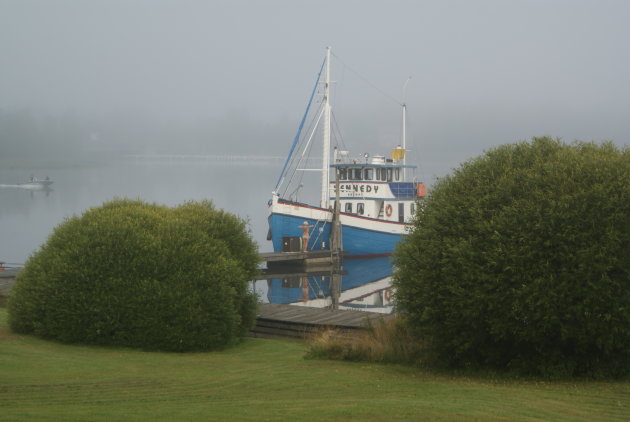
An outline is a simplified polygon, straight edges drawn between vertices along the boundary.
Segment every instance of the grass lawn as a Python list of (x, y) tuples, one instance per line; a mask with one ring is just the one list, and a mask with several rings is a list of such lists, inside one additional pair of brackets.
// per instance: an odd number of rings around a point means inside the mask
[(436, 421), (541, 421), (630, 421), (630, 382), (573, 382), (497, 381), (440, 375), (400, 366), (312, 360), (304, 360), (305, 348), (301, 342), (277, 340), (247, 339), (238, 347), (222, 352), (182, 354), (144, 352), (125, 349), (62, 345), (12, 333), (8, 330), (6, 308), (0, 308), (0, 421), (42, 420), (49, 421), (228, 421), (272, 421), (283, 420), (344, 421), (348, 420), (371, 421), (423, 420)]

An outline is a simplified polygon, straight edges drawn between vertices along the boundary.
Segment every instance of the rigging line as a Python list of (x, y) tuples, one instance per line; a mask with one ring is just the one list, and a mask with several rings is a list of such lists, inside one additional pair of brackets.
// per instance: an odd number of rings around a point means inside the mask
[[(305, 155), (307, 156), (307, 161), (309, 157), (310, 159), (310, 155), (313, 145), (311, 142), (314, 135), (319, 124), (319, 122), (322, 117), (324, 113), (324, 109), (322, 105), (321, 110), (317, 120), (313, 126), (313, 130), (306, 144), (299, 160), (296, 166), (295, 171), (297, 171), (298, 167), (301, 165)], [(298, 184), (301, 184), (305, 173), (301, 171), (299, 179)]]
[(338, 145), (341, 147), (345, 150), (347, 150), (347, 148), (344, 141), (340, 127), (336, 119), (336, 117), (334, 113), (330, 113), (332, 114), (333, 125), (334, 124), (336, 130), (335, 132), (339, 136), (335, 138), (339, 140)]
[(299, 138), (305, 121), (311, 106), (314, 96), (316, 92), (322, 72), (326, 63), (326, 59), (324, 59), (321, 66), (312, 92), (307, 106), (299, 126), (298, 131), (296, 134), (288, 156), (278, 180), (274, 190), (276, 192), (284, 177), (284, 173), (289, 160), (295, 148), (295, 146)]
[[(301, 159), (300, 159), (293, 170), (290, 181), (286, 186), (285, 191), (283, 194), (283, 198), (285, 196), (289, 186), (292, 183), (298, 168), (301, 163)], [(307, 144), (303, 152), (302, 156), (307, 155), (307, 161), (309, 157), (310, 159), (310, 154), (313, 146), (312, 142), (310, 145)], [(305, 172), (299, 172), (296, 185), (299, 187), (295, 191), (298, 192), (299, 188), (302, 183), (304, 178)], [(313, 134), (315, 132), (313, 129)], [(297, 201), (297, 195), (296, 198)], [(323, 110), (322, 113), (323, 115)]]
[[(298, 166), (301, 162), (301, 160), (304, 158), (307, 148), (308, 150), (312, 140), (315, 133), (315, 130), (313, 130), (310, 135), (306, 144), (304, 150), (301, 155), (300, 160), (299, 162), (298, 160)], [(314, 126), (318, 126), (324, 111), (323, 108), (317, 119)]]
[(339, 83), (331, 83), (331, 98), (332, 100), (331, 109), (334, 110), (336, 109), (338, 98), (341, 98), (342, 96), (345, 77), (345, 67), (342, 66), (341, 79), (340, 77)]
[[(298, 156), (298, 153), (292, 157), (291, 164), (292, 169), (290, 179), (285, 188), (283, 195), (285, 194), (294, 177), (296, 172), (301, 165), (306, 155), (308, 160), (312, 146), (311, 142), (316, 132), (317, 127), (321, 118), (323, 114), (323, 107), (320, 107), (319, 113), (315, 123), (311, 125), (311, 130), (306, 133), (310, 133), (310, 134), (306, 143), (302, 150), (302, 154)], [(298, 184), (302, 181), (303, 177), (303, 173), (300, 173)], [(297, 163), (296, 161), (297, 156)]]
[[(282, 194), (283, 198), (290, 186), (293, 181), (295, 174), (297, 169), (300, 164), (301, 159), (298, 154), (292, 154), (289, 165), (289, 169), (286, 173), (290, 173), (289, 180), (286, 184), (284, 191)], [(305, 133), (311, 133), (311, 137), (317, 127), (317, 123), (321, 117), (321, 113), (323, 113), (323, 102), (314, 114)], [(301, 137), (299, 144), (299, 149), (301, 149), (304, 142), (304, 137)], [(320, 118), (316, 118), (317, 115)]]
[(394, 102), (400, 106), (404, 106), (401, 102), (393, 96), (381, 89), (369, 80), (369, 79), (362, 75), (344, 62), (341, 58), (334, 53), (330, 53), (346, 68), (351, 72), (361, 79), (382, 95), (388, 99)]
[[(303, 146), (306, 140), (306, 136), (302, 137), (299, 144), (301, 149), (303, 150), (301, 157), (305, 156), (304, 155), (304, 151), (308, 147), (308, 143), (313, 136), (318, 127), (319, 122), (323, 114), (323, 103), (320, 104), (316, 112), (312, 114), (312, 118), (307, 129), (304, 133), (309, 135), (309, 140), (303, 148)], [(296, 167), (298, 166), (301, 159), (298, 154), (293, 154), (291, 161), (291, 166), (297, 161)]]
[[(302, 184), (303, 187), (303, 183), (304, 174), (305, 174), (304, 172), (300, 172), (297, 183), (298, 188), (298, 192), (299, 192), (299, 188)], [(297, 197), (296, 195), (296, 199), (297, 201)]]

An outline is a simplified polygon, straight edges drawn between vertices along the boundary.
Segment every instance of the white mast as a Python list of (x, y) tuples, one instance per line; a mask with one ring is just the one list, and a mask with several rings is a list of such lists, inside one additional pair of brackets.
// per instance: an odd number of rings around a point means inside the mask
[(330, 132), (331, 108), (329, 99), (330, 95), (330, 47), (327, 47), (326, 52), (326, 68), (324, 94), (324, 103), (323, 142), (323, 150), (321, 192), (320, 206), (328, 210), (330, 201), (329, 198), (329, 176), (330, 154)]
[[(402, 136), (403, 162), (403, 166), (406, 164), (406, 105), (404, 102), (402, 105)], [(406, 181), (406, 169), (404, 166), (403, 169), (403, 181)]]
[[(406, 81), (403, 87), (403, 91), (402, 114), (402, 137), (403, 159), (403, 166), (407, 163), (406, 162), (406, 101), (406, 89), (407, 85), (411, 78), (411, 75)], [(404, 166), (403, 168), (403, 181), (406, 181), (406, 168)]]

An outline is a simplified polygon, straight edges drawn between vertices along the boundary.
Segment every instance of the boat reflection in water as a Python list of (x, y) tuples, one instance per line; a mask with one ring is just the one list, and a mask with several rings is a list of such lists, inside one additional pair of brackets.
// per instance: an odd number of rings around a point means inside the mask
[(359, 310), (389, 314), (393, 312), (392, 283), (393, 265), (390, 257), (380, 257), (367, 259), (345, 259), (340, 267), (300, 273), (270, 274), (267, 280), (267, 299), (269, 303), (336, 309)]

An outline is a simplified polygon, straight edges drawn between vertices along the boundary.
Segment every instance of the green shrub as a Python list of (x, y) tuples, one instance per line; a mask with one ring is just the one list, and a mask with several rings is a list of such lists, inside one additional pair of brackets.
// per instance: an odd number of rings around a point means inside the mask
[(627, 149), (619, 150), (612, 144), (576, 143), (570, 146), (548, 138), (535, 138), (531, 141), (501, 146), (463, 164), (451, 175), (439, 180), (418, 213), (413, 233), (398, 248), (396, 258), (398, 269), (395, 279), (398, 307), (407, 314), (414, 331), (426, 348), (427, 359), (435, 364), (457, 367), (495, 367), (536, 374), (563, 375), (615, 376), (630, 372), (630, 153)]
[(39, 251), (29, 258), (18, 278), (9, 299), (9, 322), (14, 331), (69, 342), (127, 346), (149, 349), (178, 351), (215, 349), (228, 345), (251, 328), (255, 315), (256, 297), (246, 286), (254, 276), (258, 260), (255, 243), (251, 240), (244, 222), (233, 215), (214, 209), (210, 202), (189, 203), (173, 208), (129, 200), (114, 200), (70, 219), (59, 225)]

